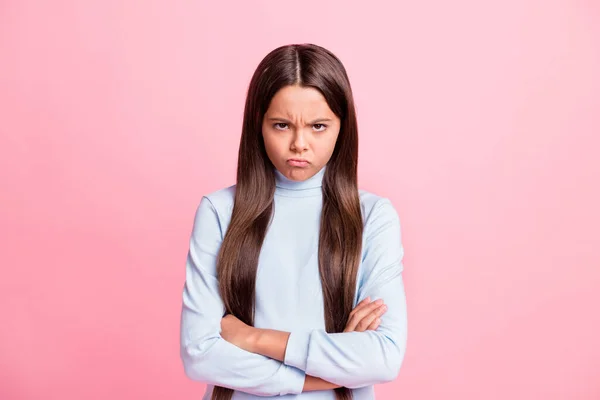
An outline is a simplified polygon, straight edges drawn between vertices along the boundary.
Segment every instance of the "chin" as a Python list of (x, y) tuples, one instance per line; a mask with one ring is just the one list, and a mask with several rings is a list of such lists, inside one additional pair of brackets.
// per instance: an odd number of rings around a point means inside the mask
[(290, 167), (288, 165), (286, 169), (287, 173), (287, 178), (291, 180), (297, 181), (301, 181), (305, 180), (309, 177), (311, 176), (312, 168), (308, 167), (304, 168), (296, 167)]

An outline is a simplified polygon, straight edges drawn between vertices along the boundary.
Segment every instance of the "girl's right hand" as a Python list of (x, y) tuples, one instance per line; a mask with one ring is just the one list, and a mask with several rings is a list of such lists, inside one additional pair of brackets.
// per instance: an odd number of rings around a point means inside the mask
[(359, 302), (350, 314), (344, 332), (351, 332), (353, 331), (362, 332), (366, 330), (376, 330), (381, 322), (379, 317), (387, 311), (387, 306), (384, 304), (382, 298), (370, 303), (370, 296)]

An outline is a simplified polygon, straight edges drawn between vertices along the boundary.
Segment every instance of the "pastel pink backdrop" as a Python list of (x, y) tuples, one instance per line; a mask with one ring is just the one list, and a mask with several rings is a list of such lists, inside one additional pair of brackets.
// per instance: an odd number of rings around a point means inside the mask
[(499, 399), (600, 399), (600, 259), (599, 255), (600, 197), (600, 3), (592, 1), (426, 1), (422, 2), (268, 1), (240, 2), (168, 1), (4, 1), (0, 5), (0, 319), (0, 399), (200, 399), (205, 385), (186, 379), (179, 358), (179, 317), (185, 258), (194, 211), (202, 195), (233, 183), (245, 92), (253, 69), (269, 50), (286, 43), (315, 42), (332, 50), (345, 62), (356, 97), (361, 137), (360, 186), (392, 199), (401, 216), (406, 253), (405, 273), (409, 310), (408, 351), (398, 380), (376, 388), (378, 399)]

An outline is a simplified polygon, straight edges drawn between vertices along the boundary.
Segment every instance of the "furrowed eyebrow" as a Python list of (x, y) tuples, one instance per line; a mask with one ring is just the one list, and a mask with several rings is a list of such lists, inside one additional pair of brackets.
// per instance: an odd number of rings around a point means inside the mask
[[(331, 122), (332, 120), (328, 118), (319, 118), (309, 122), (309, 125), (318, 124), (316, 123), (325, 122)], [(269, 117), (271, 118), (267, 118), (271, 121), (279, 121), (291, 124), (291, 121), (288, 120), (284, 118), (276, 117)]]

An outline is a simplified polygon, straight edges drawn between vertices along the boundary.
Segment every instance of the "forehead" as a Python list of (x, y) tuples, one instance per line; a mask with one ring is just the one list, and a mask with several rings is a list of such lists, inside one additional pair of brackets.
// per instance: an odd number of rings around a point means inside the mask
[(267, 113), (272, 114), (279, 114), (290, 117), (297, 116), (302, 116), (311, 117), (315, 116), (322, 117), (333, 117), (334, 115), (320, 91), (311, 87), (302, 87), (295, 85), (283, 87), (276, 93), (271, 102)]

